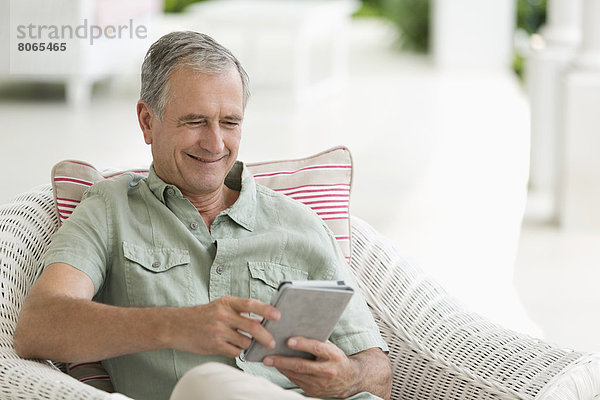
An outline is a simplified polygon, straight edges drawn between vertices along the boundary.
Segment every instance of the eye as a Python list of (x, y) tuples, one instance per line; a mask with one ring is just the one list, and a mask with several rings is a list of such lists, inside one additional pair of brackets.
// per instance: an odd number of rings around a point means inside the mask
[(186, 125), (191, 127), (195, 127), (200, 125), (204, 122), (201, 120), (197, 121), (190, 121), (186, 122)]
[(222, 124), (229, 128), (234, 128), (238, 126), (239, 126), (239, 122), (232, 121), (226, 120), (225, 121), (221, 121), (221, 125)]

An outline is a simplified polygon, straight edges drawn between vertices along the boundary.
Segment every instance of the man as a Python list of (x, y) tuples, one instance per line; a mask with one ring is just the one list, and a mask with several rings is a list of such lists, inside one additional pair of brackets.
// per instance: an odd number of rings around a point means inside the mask
[(304, 338), (290, 338), (288, 346), (315, 354), (315, 361), (276, 356), (266, 357), (262, 364), (241, 361), (238, 356), (251, 343), (248, 334), (269, 348), (274, 346), (273, 338), (251, 314), (276, 321), (280, 316), (278, 310), (267, 304), (280, 279), (335, 279), (355, 283), (330, 232), (312, 212), (296, 202), (256, 184), (242, 163), (236, 161), (241, 135), (241, 125), (249, 93), (247, 75), (232, 53), (208, 37), (195, 32), (176, 32), (164, 36), (151, 46), (142, 66), (142, 89), (136, 112), (146, 143), (151, 146), (153, 161), (148, 178), (131, 174), (96, 184), (85, 193), (84, 199), (54, 238), (45, 260), (47, 267), (31, 291), (23, 307), (15, 334), (15, 347), (21, 357), (53, 359), (66, 362), (102, 360), (117, 391), (139, 399), (167, 399), (180, 378), (172, 398), (216, 398), (211, 390), (218, 390), (218, 399), (236, 398), (235, 390), (251, 391), (246, 398), (284, 398), (301, 396), (293, 391), (285, 391), (252, 375), (262, 376), (281, 387), (295, 389), (315, 397), (389, 398), (391, 386), (390, 367), (385, 345), (362, 297), (356, 293), (327, 344)]

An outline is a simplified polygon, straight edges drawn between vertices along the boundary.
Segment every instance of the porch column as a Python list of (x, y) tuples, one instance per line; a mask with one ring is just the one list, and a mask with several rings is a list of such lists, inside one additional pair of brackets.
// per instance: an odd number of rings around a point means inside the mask
[(568, 229), (600, 229), (600, 82), (600, 22), (600, 0), (583, 0), (582, 33), (582, 41), (573, 64), (567, 71), (564, 77), (564, 92), (562, 108), (564, 112), (563, 128), (561, 140), (563, 153), (558, 191), (560, 225)]
[(513, 49), (513, 36), (516, 19), (515, 0), (433, 0), (431, 8), (432, 30), (432, 49), (433, 57), (437, 65), (445, 68), (492, 69), (501, 69), (508, 70), (511, 64)]
[(557, 46), (561, 45), (571, 47), (578, 45), (581, 38), (581, 30), (580, 26), (581, 12), (581, 0), (548, 0), (547, 5), (547, 24), (542, 28), (541, 33), (548, 45)]
[(561, 78), (569, 64), (573, 60), (581, 39), (581, 0), (547, 0), (547, 22), (540, 32), (541, 36), (534, 36), (531, 45), (531, 53), (527, 56), (525, 75), (530, 100), (531, 118), (531, 135), (530, 188), (545, 198), (547, 204), (546, 218), (555, 222), (558, 216), (556, 192), (558, 183), (558, 150), (557, 145), (561, 121), (559, 105), (560, 104)]

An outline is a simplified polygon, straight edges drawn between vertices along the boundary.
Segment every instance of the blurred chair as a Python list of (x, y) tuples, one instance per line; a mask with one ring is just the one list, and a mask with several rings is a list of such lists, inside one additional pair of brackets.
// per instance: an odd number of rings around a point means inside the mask
[[(59, 0), (50, 2), (43, 0), (28, 0), (26, 1), (12, 1), (10, 7), (11, 38), (9, 37), (11, 53), (9, 81), (48, 82), (66, 83), (66, 100), (70, 105), (79, 106), (85, 105), (90, 101), (94, 82), (121, 71), (121, 67), (132, 60), (141, 60), (146, 49), (145, 40), (150, 39), (149, 26), (162, 9), (161, 0), (131, 0), (124, 2), (117, 0)], [(43, 44), (46, 49), (49, 43), (58, 45), (53, 51), (30, 50), (34, 43), (37, 47)], [(29, 50), (19, 50), (19, 44), (26, 45)]]

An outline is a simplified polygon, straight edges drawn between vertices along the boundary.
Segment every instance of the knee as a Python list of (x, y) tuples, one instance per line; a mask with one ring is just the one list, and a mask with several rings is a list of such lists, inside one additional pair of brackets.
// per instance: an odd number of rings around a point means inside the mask
[[(196, 367), (188, 371), (177, 383), (171, 395), (170, 400), (196, 400), (206, 398), (219, 398), (218, 389), (229, 383), (239, 375), (244, 373), (235, 368), (218, 362), (209, 362)], [(213, 393), (216, 389), (217, 393)]]
[(221, 376), (229, 374), (243, 374), (243, 372), (235, 368), (225, 364), (217, 362), (208, 362), (195, 367), (184, 374), (181, 380), (186, 379), (201, 379), (209, 377), (216, 375)]

